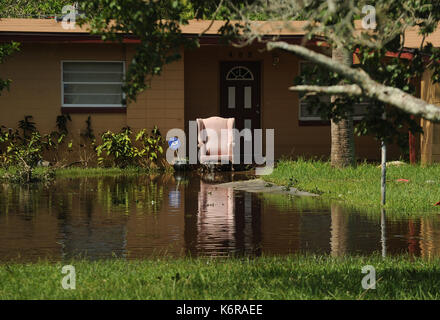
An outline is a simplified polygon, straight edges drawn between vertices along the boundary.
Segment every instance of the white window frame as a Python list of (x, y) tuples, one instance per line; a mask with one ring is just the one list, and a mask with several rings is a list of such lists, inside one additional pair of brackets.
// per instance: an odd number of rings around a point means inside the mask
[[(117, 105), (115, 104), (64, 104), (64, 84), (100, 84), (104, 85), (109, 84), (119, 84), (123, 85), (124, 81), (118, 82), (64, 82), (64, 63), (76, 62), (81, 63), (121, 63), (123, 68), (123, 79), (125, 79), (126, 71), (126, 62), (123, 60), (61, 60), (61, 106), (66, 108), (73, 107), (77, 107), (92, 108), (96, 107), (117, 108), (126, 107), (126, 105), (121, 103)], [(122, 96), (125, 101), (126, 96), (124, 92), (122, 92)]]
[[(301, 114), (302, 104), (307, 104), (301, 101), (300, 95), (298, 93), (298, 117), (299, 121), (328, 121), (330, 120), (323, 119), (320, 117), (303, 117)], [(306, 60), (300, 60), (298, 69), (299, 71), (299, 75), (301, 75), (301, 66), (306, 63), (312, 63)], [(361, 120), (365, 117), (363, 116), (353, 116), (353, 120)], [(363, 105), (367, 103), (361, 103), (358, 105)]]

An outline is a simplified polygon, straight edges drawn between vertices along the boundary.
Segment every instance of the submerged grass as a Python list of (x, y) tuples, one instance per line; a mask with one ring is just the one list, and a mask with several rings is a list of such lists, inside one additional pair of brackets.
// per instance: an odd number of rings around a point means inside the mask
[[(173, 170), (171, 167), (166, 169), (158, 168), (147, 168), (135, 167), (119, 168), (115, 167), (109, 168), (81, 168), (77, 167), (57, 169), (57, 168), (38, 167), (33, 170), (33, 174), (38, 180), (38, 177), (44, 176), (49, 172), (53, 172), (54, 177), (59, 178), (69, 178), (92, 177), (110, 176), (127, 175), (150, 174), (154, 174), (169, 173)], [(4, 169), (0, 168), (0, 180), (4, 177), (8, 175), (14, 176), (18, 169), (14, 168)]]
[(124, 175), (150, 174), (156, 174), (164, 172), (163, 170), (155, 169), (149, 169), (137, 167), (133, 167), (121, 168), (114, 167), (112, 168), (76, 168), (56, 169), (55, 172), (56, 177), (64, 178), (89, 177), (111, 176)]
[[(280, 161), (271, 175), (262, 177), (266, 180), (281, 185), (293, 186), (301, 190), (321, 194), (322, 199), (342, 201), (345, 206), (361, 211), (379, 211), (381, 207), (380, 202), (380, 185), (381, 169), (376, 165), (363, 163), (354, 168), (348, 168), (340, 169), (332, 168), (329, 162), (317, 161), (306, 161), (301, 159), (296, 161), (290, 160)], [(422, 215), (430, 213), (440, 213), (440, 206), (434, 206), (440, 199), (440, 164), (428, 166), (413, 165), (391, 166), (387, 167), (387, 203), (385, 207), (388, 213), (403, 215)], [(397, 181), (405, 178), (408, 182)]]
[[(162, 258), (138, 261), (112, 260), (88, 261), (82, 260), (59, 263), (41, 262), (30, 264), (0, 264), (0, 299), (440, 299), (440, 260), (425, 260), (404, 256), (383, 259), (379, 256), (334, 258), (327, 256), (309, 256), (297, 255), (284, 257), (261, 257), (253, 259), (241, 259), (235, 258), (219, 259), (191, 258), (173, 259)], [(64, 290), (61, 285), (61, 280), (65, 275), (61, 273), (62, 266), (68, 264), (73, 265), (76, 270), (76, 290)], [(361, 281), (365, 275), (361, 271), (365, 265), (375, 266), (377, 279), (376, 289), (362, 289)]]

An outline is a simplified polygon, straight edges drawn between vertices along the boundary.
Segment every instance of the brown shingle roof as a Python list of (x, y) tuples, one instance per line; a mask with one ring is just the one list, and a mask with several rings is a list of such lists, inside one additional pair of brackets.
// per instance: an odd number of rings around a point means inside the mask
[[(0, 32), (50, 33), (88, 33), (86, 25), (82, 27), (77, 26), (73, 29), (64, 29), (61, 22), (58, 22), (53, 19), (28, 19), (7, 18), (3, 19), (0, 19)], [(294, 21), (289, 23), (289, 28), (285, 28), (285, 23), (273, 22), (255, 21), (255, 27), (261, 28), (262, 31), (267, 31), (268, 35), (274, 34), (287, 35), (303, 35), (302, 27), (307, 23), (303, 21)], [(214, 35), (218, 34), (220, 28), (224, 25), (225, 21), (214, 21), (212, 25), (210, 20), (190, 20), (188, 25), (182, 25), (182, 32), (185, 34), (199, 34), (204, 31), (207, 30), (205, 34), (210, 35)]]
[(7, 18), (5, 19), (0, 19), (0, 32), (24, 32), (47, 33), (88, 33), (86, 29), (78, 26), (74, 29), (63, 29), (61, 22), (56, 22), (55, 19), (27, 19)]

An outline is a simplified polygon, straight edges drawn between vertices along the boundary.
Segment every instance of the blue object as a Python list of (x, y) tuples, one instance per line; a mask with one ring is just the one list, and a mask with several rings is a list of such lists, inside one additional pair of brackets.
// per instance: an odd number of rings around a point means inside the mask
[(180, 149), (178, 148), (182, 145), (181, 144), (178, 138), (177, 137), (173, 137), (171, 138), (170, 138), (168, 142), (170, 149), (175, 150)]

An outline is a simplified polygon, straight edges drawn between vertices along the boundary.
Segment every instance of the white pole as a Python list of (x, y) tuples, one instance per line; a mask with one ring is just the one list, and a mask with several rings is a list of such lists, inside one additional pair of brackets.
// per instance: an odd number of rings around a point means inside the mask
[[(386, 203), (386, 145), (384, 139), (382, 139), (381, 144), (381, 204), (383, 207)], [(382, 119), (385, 120), (386, 116), (385, 111), (382, 116)]]

